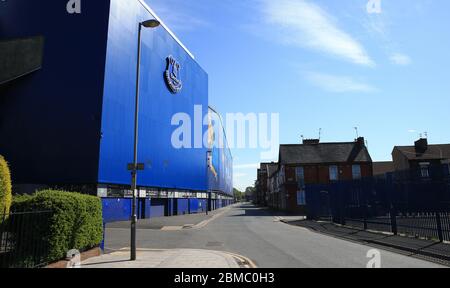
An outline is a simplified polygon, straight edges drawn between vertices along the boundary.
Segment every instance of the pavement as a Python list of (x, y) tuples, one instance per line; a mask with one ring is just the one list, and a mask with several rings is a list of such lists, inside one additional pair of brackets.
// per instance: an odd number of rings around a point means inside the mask
[(245, 263), (243, 258), (233, 254), (216, 251), (189, 249), (172, 249), (168, 250), (140, 249), (137, 252), (137, 261), (129, 261), (130, 253), (129, 249), (123, 249), (119, 251), (86, 260), (81, 265), (82, 268), (226, 268), (248, 268)]
[[(137, 229), (165, 230), (177, 230), (195, 228), (204, 224), (219, 216), (223, 213), (225, 208), (220, 209), (210, 212), (209, 211), (207, 216), (206, 213), (196, 214), (190, 214), (177, 216), (167, 217), (160, 217), (148, 219), (139, 220), (137, 225)], [(129, 221), (110, 223), (106, 225), (106, 228), (111, 229), (129, 229), (130, 225)]]
[(399, 253), (424, 259), (445, 265), (450, 267), (450, 244), (446, 243), (441, 243), (436, 241), (403, 236), (395, 235), (389, 233), (373, 231), (365, 231), (360, 229), (334, 224), (335, 223), (307, 220), (299, 220), (292, 218), (283, 218), (279, 220), (288, 224), (310, 229), (317, 232), (349, 240), (367, 244), (374, 245)]
[[(287, 215), (249, 204), (242, 204), (222, 209), (217, 212), (219, 216), (214, 217), (208, 222), (195, 229), (183, 229), (171, 231), (158, 229), (150, 229), (144, 228), (152, 226), (140, 225), (137, 232), (137, 246), (142, 249), (157, 249), (161, 250), (184, 249), (204, 250), (229, 253), (236, 255), (241, 255), (255, 266), (261, 268), (365, 268), (371, 259), (367, 257), (372, 254), (374, 245), (358, 243), (326, 235), (298, 226), (288, 225), (280, 221)], [(439, 268), (444, 266), (389, 250), (380, 247), (376, 247), (380, 253), (381, 267), (386, 268)], [(105, 249), (110, 252), (119, 252), (124, 247), (129, 247), (129, 225), (124, 228), (106, 227)], [(183, 226), (191, 222), (191, 217), (179, 218), (176, 226)], [(168, 218), (167, 221), (175, 221)]]

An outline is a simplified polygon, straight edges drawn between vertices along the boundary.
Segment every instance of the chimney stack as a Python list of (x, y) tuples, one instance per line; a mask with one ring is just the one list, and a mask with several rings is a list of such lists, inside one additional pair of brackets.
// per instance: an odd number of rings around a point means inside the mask
[(354, 141), (360, 145), (361, 147), (365, 146), (365, 138), (363, 137), (359, 137)]
[(415, 142), (415, 149), (417, 153), (425, 153), (427, 151), (428, 147), (428, 140), (425, 138), (421, 138)]
[(315, 145), (320, 144), (320, 139), (304, 139), (303, 142), (304, 145)]

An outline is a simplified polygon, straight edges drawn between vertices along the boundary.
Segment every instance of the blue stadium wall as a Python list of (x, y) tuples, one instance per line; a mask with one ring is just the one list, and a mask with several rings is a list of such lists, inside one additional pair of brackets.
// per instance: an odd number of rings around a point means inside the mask
[[(200, 191), (207, 191), (206, 170), (207, 148), (190, 149), (177, 149), (172, 146), (171, 140), (172, 134), (176, 127), (171, 125), (172, 116), (178, 113), (186, 113), (194, 122), (194, 105), (202, 106), (201, 119), (208, 113), (208, 75), (162, 26), (155, 29), (142, 29), (142, 45), (139, 126), (139, 162), (145, 164), (145, 170), (138, 173), (138, 185), (144, 187), (163, 187), (173, 189)], [(125, 5), (123, 0), (111, 0), (104, 89), (102, 123), (102, 136), (100, 148), (99, 182), (110, 184), (130, 184), (130, 174), (126, 166), (133, 158), (133, 151), (135, 87), (138, 30), (136, 21), (143, 21), (154, 18), (141, 2), (136, 0), (127, 1)], [(166, 69), (166, 59), (171, 54), (181, 65), (180, 76), (184, 86), (178, 94), (171, 94), (164, 80), (164, 73)], [(199, 131), (202, 136), (208, 127), (202, 126)], [(194, 135), (194, 125), (192, 125), (192, 135)]]
[(210, 146), (211, 158), (208, 171), (208, 187), (211, 192), (215, 192), (221, 196), (229, 197), (233, 197), (233, 160), (226, 136), (226, 135), (221, 116), (213, 109), (209, 107), (210, 119), (210, 125), (209, 129), (212, 129), (211, 136), (212, 137)]
[[(130, 175), (127, 166), (132, 160), (138, 22), (153, 18), (149, 9), (142, 0), (108, 0), (82, 1), (82, 14), (67, 14), (65, 0), (15, 0), (0, 3), (0, 40), (40, 36), (44, 37), (43, 69), (0, 86), (0, 154), (5, 156), (11, 164), (13, 178), (16, 188), (21, 184), (45, 185), (96, 194), (98, 189), (129, 189)], [(207, 165), (208, 148), (176, 149), (171, 146), (171, 135), (176, 127), (171, 125), (171, 118), (176, 113), (186, 113), (194, 120), (194, 105), (202, 106), (201, 116), (208, 114), (208, 75), (164, 27), (142, 30), (142, 46), (139, 127), (139, 162), (145, 163), (145, 170), (138, 173), (138, 185), (142, 188), (149, 188), (161, 190), (191, 192), (190, 196), (183, 196), (179, 199), (149, 195), (138, 201), (139, 217), (143, 218), (205, 212), (206, 208), (215, 209), (231, 204), (232, 188), (232, 158), (228, 147), (212, 150), (214, 161), (218, 174), (212, 178)], [(106, 193), (103, 204), (105, 222), (127, 220), (130, 216), (131, 199), (119, 195)], [(166, 59), (171, 54), (181, 65), (182, 92), (173, 95), (166, 86), (163, 74), (166, 69)], [(200, 192), (214, 192), (215, 197), (195, 196)], [(202, 127), (200, 133), (206, 132), (207, 127)]]
[(40, 70), (0, 86), (0, 154), (4, 155), (10, 162), (14, 184), (97, 184), (102, 101), (109, 8), (109, 1), (83, 1), (83, 13), (79, 15), (69, 15), (66, 10), (67, 1), (59, 0), (16, 0), (12, 1), (0, 1), (0, 40), (24, 38), (43, 35), (44, 41), (43, 65)]

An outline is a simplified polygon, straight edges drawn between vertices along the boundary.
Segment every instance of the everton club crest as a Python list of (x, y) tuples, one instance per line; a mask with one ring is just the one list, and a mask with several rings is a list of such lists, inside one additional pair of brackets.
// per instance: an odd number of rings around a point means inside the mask
[(171, 92), (175, 94), (181, 91), (182, 87), (182, 82), (180, 78), (180, 72), (181, 66), (172, 56), (168, 56), (170, 57), (167, 57), (167, 67), (165, 73), (165, 81)]

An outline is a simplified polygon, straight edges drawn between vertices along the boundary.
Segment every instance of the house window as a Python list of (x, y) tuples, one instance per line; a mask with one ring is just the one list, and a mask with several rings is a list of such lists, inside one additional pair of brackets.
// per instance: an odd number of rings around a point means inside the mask
[(297, 204), (298, 206), (302, 206), (306, 205), (306, 192), (304, 191), (298, 191), (297, 194)]
[(361, 170), (361, 166), (359, 165), (353, 165), (352, 168), (352, 173), (353, 179), (361, 179), (362, 177)]
[(450, 176), (450, 164), (446, 163), (448, 164), (443, 164), (444, 170), (444, 175), (446, 176)]
[(333, 165), (329, 167), (329, 171), (330, 181), (337, 181), (339, 179), (338, 174), (338, 166), (334, 165)]
[(423, 178), (429, 178), (429, 168), (430, 164), (428, 163), (421, 163), (419, 164), (420, 168), (420, 176)]
[(299, 190), (303, 190), (305, 186), (305, 181), (304, 168), (302, 167), (296, 167), (296, 179), (298, 187)]

